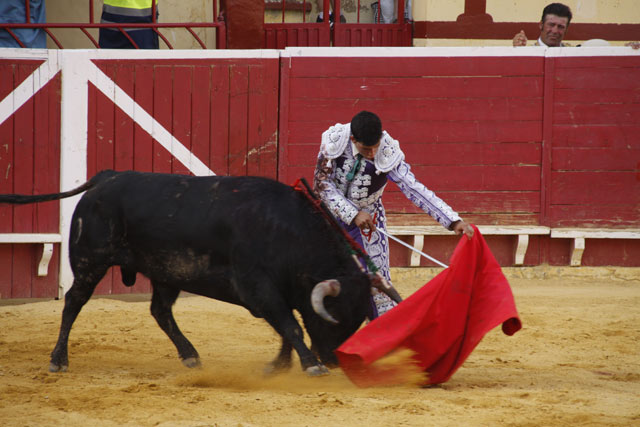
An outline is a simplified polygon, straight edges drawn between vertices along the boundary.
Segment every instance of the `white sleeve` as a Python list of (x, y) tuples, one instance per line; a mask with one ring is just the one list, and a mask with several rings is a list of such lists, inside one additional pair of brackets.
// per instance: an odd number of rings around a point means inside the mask
[(417, 180), (411, 171), (410, 165), (402, 160), (395, 168), (388, 172), (388, 176), (390, 180), (397, 184), (400, 189), (407, 198), (418, 207), (431, 216), (442, 225), (449, 230), (453, 222), (461, 220), (460, 216), (447, 204), (443, 200), (436, 196), (434, 192), (430, 190)]

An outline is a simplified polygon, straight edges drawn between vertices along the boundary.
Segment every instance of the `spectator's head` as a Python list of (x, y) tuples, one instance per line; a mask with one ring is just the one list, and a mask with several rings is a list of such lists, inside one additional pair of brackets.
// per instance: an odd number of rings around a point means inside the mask
[(569, 7), (560, 3), (551, 3), (544, 8), (540, 24), (541, 34), (541, 39), (544, 44), (551, 47), (556, 47), (560, 46), (570, 22), (572, 18), (572, 14)]
[(366, 111), (361, 111), (352, 118), (351, 125), (351, 129), (352, 139), (358, 150), (365, 158), (370, 159), (374, 158), (382, 136), (382, 127), (380, 119), (376, 114)]

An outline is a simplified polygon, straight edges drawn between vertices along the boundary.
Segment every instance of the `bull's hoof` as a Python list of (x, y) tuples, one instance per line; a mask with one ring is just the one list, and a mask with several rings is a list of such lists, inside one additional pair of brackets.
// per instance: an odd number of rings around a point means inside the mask
[(49, 366), (49, 371), (52, 372), (66, 372), (68, 368), (68, 365), (59, 365), (52, 362)]
[(182, 359), (182, 361), (183, 365), (189, 368), (199, 368), (202, 366), (199, 358), (193, 357), (189, 357), (191, 358)]
[(308, 367), (305, 371), (308, 376), (312, 376), (313, 377), (329, 375), (329, 370), (323, 365), (316, 365), (314, 366)]

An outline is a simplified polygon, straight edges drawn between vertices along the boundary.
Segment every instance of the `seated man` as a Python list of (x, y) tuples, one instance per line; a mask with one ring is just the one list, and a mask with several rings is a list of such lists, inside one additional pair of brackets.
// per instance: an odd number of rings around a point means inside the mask
[[(566, 47), (571, 45), (563, 42), (563, 40), (572, 17), (572, 13), (569, 7), (560, 3), (552, 3), (544, 7), (540, 24), (540, 36), (533, 46), (558, 47)], [(528, 41), (523, 29), (513, 37), (513, 46), (526, 46)], [(628, 42), (624, 45), (636, 49), (640, 49), (640, 42)], [(586, 46), (589, 44), (582, 44)]]
[[(540, 35), (534, 46), (559, 47), (570, 46), (562, 41), (568, 28), (572, 15), (570, 8), (564, 4), (558, 3), (553, 3), (548, 5), (544, 8), (540, 25)], [(523, 30), (514, 36), (513, 41), (513, 46), (526, 46), (528, 40)]]

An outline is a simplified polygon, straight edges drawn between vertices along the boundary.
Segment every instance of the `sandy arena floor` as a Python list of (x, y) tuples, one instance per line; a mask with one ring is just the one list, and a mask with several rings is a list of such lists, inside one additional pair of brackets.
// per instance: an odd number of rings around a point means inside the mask
[[(70, 335), (70, 371), (56, 374), (48, 373), (49, 355), (57, 337), (63, 301), (50, 301), (0, 305), (0, 424), (4, 426), (362, 426), (458, 426), (462, 425), (583, 426), (640, 425), (640, 269), (564, 268), (539, 267), (526, 269), (504, 269), (512, 286), (524, 328), (512, 337), (504, 336), (498, 327), (489, 333), (450, 381), (436, 388), (421, 388), (411, 385), (365, 389), (354, 387), (339, 369), (322, 378), (306, 378), (297, 365), (287, 374), (269, 379), (261, 377), (262, 366), (276, 356), (280, 340), (265, 322), (254, 318), (244, 309), (201, 297), (187, 296), (179, 298), (174, 310), (179, 325), (200, 352), (205, 368), (193, 371), (181, 366), (174, 347), (149, 314), (148, 296), (125, 299), (94, 298), (84, 307)], [(395, 285), (405, 298), (431, 278), (436, 270), (394, 270)]]

